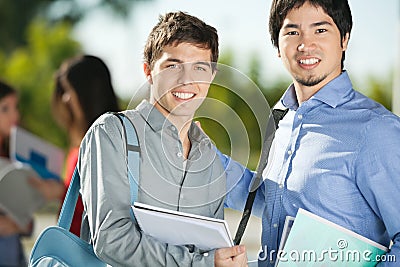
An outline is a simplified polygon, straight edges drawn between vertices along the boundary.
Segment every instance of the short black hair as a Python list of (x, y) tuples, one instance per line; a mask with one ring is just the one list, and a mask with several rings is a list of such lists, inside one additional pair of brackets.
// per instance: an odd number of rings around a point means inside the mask
[[(353, 23), (352, 16), (349, 4), (347, 0), (273, 0), (270, 11), (269, 24), (269, 30), (271, 37), (272, 44), (279, 49), (279, 33), (282, 27), (283, 22), (289, 12), (293, 9), (298, 8), (302, 6), (307, 2), (314, 6), (322, 8), (326, 14), (327, 14), (331, 17), (338, 28), (341, 36), (341, 41), (348, 33), (350, 37), (350, 35)], [(343, 50), (342, 59), (342, 70), (345, 56), (345, 52)]]

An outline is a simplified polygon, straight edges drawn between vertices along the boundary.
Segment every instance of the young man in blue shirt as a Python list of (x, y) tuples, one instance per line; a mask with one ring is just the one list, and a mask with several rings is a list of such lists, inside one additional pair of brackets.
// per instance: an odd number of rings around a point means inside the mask
[[(269, 26), (272, 42), (278, 50), (278, 55), (294, 80), (279, 102), (288, 109), (288, 113), (279, 123), (268, 159), (268, 164), (263, 173), (263, 184), (259, 186), (252, 213), (262, 217), (262, 250), (259, 256), (259, 266), (274, 266), (286, 216), (295, 216), (299, 208), (303, 208), (370, 239), (388, 247), (392, 240), (393, 244), (386, 257), (387, 262), (380, 262), (377, 266), (396, 266), (396, 259), (400, 261), (400, 208), (395, 199), (400, 191), (400, 119), (379, 104), (354, 90), (343, 64), (352, 26), (352, 15), (347, 0), (273, 0), (270, 13)], [(228, 167), (228, 188), (243, 171), (243, 176), (226, 198), (226, 206), (237, 209), (243, 209), (251, 180), (253, 175), (247, 170), (232, 161), (228, 166), (228, 158), (221, 157)]]

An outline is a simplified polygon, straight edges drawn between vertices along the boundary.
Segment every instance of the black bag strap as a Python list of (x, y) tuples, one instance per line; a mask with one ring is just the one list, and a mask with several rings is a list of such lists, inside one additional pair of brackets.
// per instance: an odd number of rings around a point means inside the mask
[(262, 150), (258, 165), (256, 169), (256, 172), (252, 182), (251, 188), (247, 198), (243, 214), (238, 227), (236, 233), (234, 240), (234, 245), (239, 245), (247, 225), (250, 217), (253, 204), (256, 194), (258, 188), (262, 181), (262, 173), (266, 166), (273, 139), (274, 139), (276, 129), (278, 129), (278, 125), (280, 120), (287, 114), (288, 110), (287, 108), (283, 109), (273, 109), (269, 117), (264, 141), (262, 146)]

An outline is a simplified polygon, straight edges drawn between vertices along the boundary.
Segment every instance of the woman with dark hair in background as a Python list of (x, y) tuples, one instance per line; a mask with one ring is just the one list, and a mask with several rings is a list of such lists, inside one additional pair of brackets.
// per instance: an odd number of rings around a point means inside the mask
[[(56, 74), (55, 81), (55, 90), (53, 95), (52, 104), (53, 115), (60, 126), (67, 131), (69, 140), (69, 149), (66, 161), (65, 174), (63, 195), (54, 195), (54, 186), (46, 186), (47, 181), (36, 179), (37, 185), (47, 199), (58, 199), (64, 196), (71, 180), (72, 176), (78, 157), (79, 146), (86, 132), (90, 126), (100, 115), (109, 111), (119, 111), (118, 102), (112, 85), (111, 76), (108, 68), (104, 62), (98, 57), (87, 55), (83, 55), (65, 60), (61, 65)], [(83, 208), (82, 202), (79, 196), (70, 231), (80, 237), (80, 230)]]

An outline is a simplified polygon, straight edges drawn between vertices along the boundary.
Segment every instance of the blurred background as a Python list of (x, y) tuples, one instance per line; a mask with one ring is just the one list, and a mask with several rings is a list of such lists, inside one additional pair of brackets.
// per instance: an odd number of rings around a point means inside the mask
[[(67, 140), (65, 133), (57, 126), (51, 114), (50, 101), (54, 86), (53, 81), (54, 73), (64, 59), (82, 53), (95, 55), (103, 59), (110, 69), (113, 80), (113, 84), (123, 108), (127, 107), (137, 89), (141, 87), (145, 81), (142, 69), (142, 51), (148, 34), (157, 21), (159, 15), (171, 11), (185, 11), (200, 18), (217, 28), (220, 39), (220, 63), (229, 65), (246, 75), (257, 85), (271, 106), (276, 102), (291, 80), (277, 56), (277, 51), (272, 47), (268, 31), (268, 16), (271, 0), (224, 1), (206, 0), (199, 1), (177, 0), (51, 0), (0, 0), (0, 79), (4, 80), (18, 89), (20, 93), (21, 126), (59, 146), (66, 148)], [(379, 102), (400, 115), (400, 0), (375, 1), (371, 0), (349, 0), (352, 9), (354, 25), (346, 58), (345, 67), (349, 72), (356, 89)], [(251, 157), (247, 163), (252, 169), (256, 166), (260, 148), (260, 132), (248, 107), (248, 103), (244, 103), (228, 90), (220, 90), (209, 93), (218, 99), (224, 99), (242, 118), (248, 132), (257, 132), (257, 138), (250, 138)], [(208, 132), (212, 122), (205, 122), (204, 127), (223, 152), (228, 152), (232, 146), (221, 131)], [(42, 213), (36, 225), (37, 231), (49, 224), (54, 224), (56, 213)], [(249, 236), (256, 246), (259, 242), (259, 221), (255, 220), (251, 224)], [(239, 214), (233, 212), (228, 214), (234, 232)], [(27, 251), (33, 240), (26, 240)]]
[[(142, 51), (148, 34), (157, 21), (159, 15), (169, 11), (182, 10), (199, 17), (217, 28), (220, 39), (220, 62), (232, 66), (242, 72), (257, 84), (270, 104), (274, 104), (290, 82), (290, 77), (284, 69), (270, 41), (267, 25), (268, 16), (271, 0), (261, 1), (255, 0), (225, 2), (209, 0), (198, 1), (174, 0), (23, 0), (13, 1), (0, 0), (0, 78), (15, 86), (21, 93), (20, 105), (22, 116), (22, 126), (60, 146), (66, 146), (66, 138), (54, 122), (50, 113), (50, 98), (54, 87), (53, 80), (54, 72), (64, 59), (80, 53), (93, 54), (103, 59), (110, 68), (114, 86), (124, 108), (136, 91), (145, 81), (142, 69)], [(399, 76), (400, 18), (400, 0), (377, 1), (369, 0), (350, 0), (353, 15), (354, 25), (346, 58), (345, 66), (353, 80), (355, 88), (391, 109), (394, 80)]]

